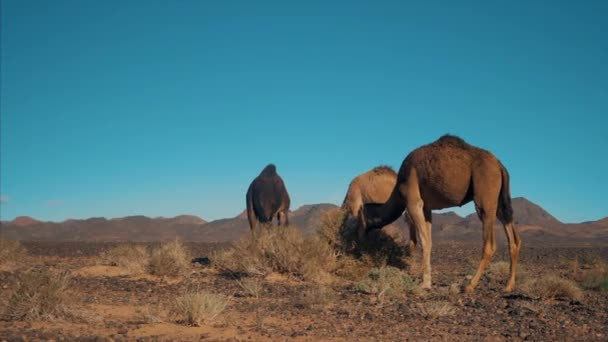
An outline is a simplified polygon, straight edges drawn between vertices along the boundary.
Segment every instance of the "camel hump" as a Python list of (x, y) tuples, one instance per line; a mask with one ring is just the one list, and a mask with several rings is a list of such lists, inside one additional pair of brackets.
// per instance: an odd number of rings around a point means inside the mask
[(442, 136), (436, 141), (436, 143), (444, 145), (449, 145), (457, 147), (464, 149), (468, 149), (473, 147), (469, 144), (463, 139), (457, 136), (449, 134), (446, 134)]
[(389, 174), (396, 175), (396, 174), (395, 170), (391, 167), (386, 165), (381, 165), (373, 168), (371, 171), (377, 174)]

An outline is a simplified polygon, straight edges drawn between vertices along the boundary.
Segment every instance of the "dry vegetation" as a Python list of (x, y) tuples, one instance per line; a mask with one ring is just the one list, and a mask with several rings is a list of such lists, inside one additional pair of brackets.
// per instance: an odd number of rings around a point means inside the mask
[(15, 264), (20, 262), (26, 254), (26, 250), (25, 250), (19, 241), (5, 239), (0, 237), (0, 265), (11, 264)]
[(55, 320), (74, 316), (68, 304), (68, 291), (70, 278), (67, 273), (57, 273), (44, 269), (42, 270), (31, 270), (20, 274), (16, 290), (10, 296), (4, 306), (3, 316), (9, 320), (24, 320), (28, 321), (41, 320)]
[(455, 314), (456, 310), (454, 305), (447, 301), (425, 301), (427, 302), (418, 303), (417, 306), (420, 315), (427, 319), (436, 319), (440, 317), (451, 316)]
[(570, 260), (562, 261), (571, 277), (580, 284), (582, 288), (590, 290), (601, 291), (608, 291), (608, 263), (595, 256), (583, 255)]
[(329, 287), (322, 285), (317, 284), (313, 284), (303, 291), (300, 296), (294, 298), (293, 303), (296, 307), (301, 308), (317, 310), (323, 309), (335, 303), (336, 297), (335, 292)]
[(129, 274), (139, 274), (146, 273), (150, 259), (149, 254), (145, 246), (136, 245), (132, 245), (120, 245), (102, 253), (100, 257), (100, 261), (103, 265), (123, 267)]
[(161, 246), (152, 250), (150, 257), (148, 268), (151, 274), (161, 276), (171, 276), (186, 275), (191, 268), (191, 255), (187, 248), (178, 240), (174, 240), (163, 244)]
[(236, 242), (233, 247), (216, 253), (212, 259), (215, 266), (222, 271), (237, 277), (244, 275), (251, 276), (259, 275), (264, 276), (274, 272), (288, 275), (299, 279), (320, 282), (328, 280), (328, 274), (334, 270), (336, 262), (336, 254), (329, 244), (316, 236), (304, 237), (300, 231), (293, 227), (281, 227), (262, 230), (254, 237), (248, 236)]
[[(53, 321), (53, 327), (90, 321), (90, 315), (82, 315), (102, 307), (111, 307), (101, 319), (90, 325), (94, 334), (100, 334), (99, 326), (124, 340), (136, 340), (129, 331), (142, 329), (140, 333), (152, 339), (189, 340), (203, 336), (212, 340), (225, 340), (235, 337), (253, 340), (280, 340), (301, 337), (313, 340), (350, 339), (354, 337), (366, 340), (430, 340), (513, 339), (552, 340), (577, 336), (592, 336), (591, 340), (603, 340), (608, 335), (604, 323), (608, 317), (602, 309), (606, 306), (606, 264), (601, 259), (588, 256), (568, 261), (556, 275), (546, 274), (546, 259), (538, 258), (534, 249), (527, 250), (526, 269), (518, 271), (518, 288), (512, 296), (503, 296), (500, 292), (509, 274), (509, 262), (499, 260), (489, 265), (485, 278), (473, 295), (467, 295), (460, 292), (462, 276), (467, 266), (462, 261), (470, 258), (477, 267), (477, 250), (441, 245), (435, 249), (441, 262), (434, 269), (436, 280), (431, 291), (420, 291), (413, 268), (397, 269), (382, 253), (391, 254), (390, 249), (380, 248), (375, 252), (349, 249), (340, 233), (340, 211), (328, 213), (320, 225), (318, 234), (306, 236), (294, 227), (265, 229), (254, 238), (249, 235), (228, 247), (215, 252), (210, 249), (199, 255), (211, 255), (212, 267), (191, 265), (191, 251), (178, 241), (149, 246), (124, 244), (94, 255), (91, 259), (41, 257), (34, 271), (8, 269), (0, 272), (0, 294), (0, 339), (10, 338), (15, 325), (24, 324), (18, 333), (43, 339), (72, 340), (74, 335), (40, 335), (30, 326), (38, 321)], [(188, 276), (174, 278), (85, 275), (79, 271), (98, 260), (103, 264), (119, 267), (131, 274), (149, 273), (156, 275)], [(56, 272), (52, 269), (70, 269), (65, 262), (72, 263), (72, 281), (67, 271)], [(15, 256), (25, 251), (17, 243), (12, 246)], [(129, 310), (115, 317), (114, 305)], [(195, 335), (181, 334), (191, 328)], [(46, 269), (47, 262), (56, 262)], [(93, 267), (107, 271), (107, 267)]]
[(214, 319), (225, 309), (228, 302), (224, 296), (201, 291), (198, 291), (185, 294), (176, 298), (171, 309), (171, 313), (178, 317), (178, 321), (188, 325), (199, 326), (204, 322), (208, 322)]
[(400, 298), (413, 293), (416, 291), (417, 287), (415, 283), (407, 273), (394, 267), (388, 266), (378, 268), (374, 268), (368, 273), (367, 278), (355, 284), (355, 289), (359, 292), (376, 295), (381, 300), (386, 297), (391, 298)]
[(608, 267), (604, 264), (599, 264), (582, 273), (581, 286), (586, 289), (601, 291), (608, 291)]
[(100, 257), (100, 263), (104, 265), (121, 267), (129, 274), (135, 275), (148, 273), (159, 276), (173, 276), (186, 275), (191, 269), (191, 258), (189, 250), (178, 240), (174, 240), (162, 244), (148, 250), (145, 246), (128, 244), (120, 245), (102, 253)]
[(570, 280), (559, 277), (555, 275), (541, 275), (543, 276), (528, 279), (527, 281), (523, 282), (521, 286), (522, 290), (530, 295), (544, 299), (551, 299), (563, 297), (575, 300), (581, 300), (583, 296), (582, 290), (578, 287), (576, 283)]

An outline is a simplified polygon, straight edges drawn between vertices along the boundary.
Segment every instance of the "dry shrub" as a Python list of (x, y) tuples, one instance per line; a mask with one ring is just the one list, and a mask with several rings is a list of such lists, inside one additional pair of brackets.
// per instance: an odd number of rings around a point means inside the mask
[(179, 318), (179, 322), (189, 325), (195, 326), (199, 326), (204, 322), (208, 322), (212, 320), (224, 311), (228, 302), (225, 296), (200, 291), (185, 294), (176, 298), (170, 311)]
[(548, 299), (560, 297), (564, 297), (579, 301), (583, 296), (582, 290), (572, 281), (553, 275), (546, 275), (536, 278), (530, 278), (522, 284), (522, 290), (531, 295), (545, 299)]
[(260, 232), (254, 237), (248, 236), (236, 242), (232, 248), (215, 253), (213, 260), (214, 266), (233, 275), (260, 275), (264, 276), (274, 272), (291, 275), (301, 279), (317, 281), (325, 281), (335, 266), (335, 253), (329, 245), (316, 236), (304, 237), (300, 231), (293, 227), (271, 227)]
[(587, 270), (583, 271), (580, 277), (580, 282), (582, 287), (586, 289), (604, 291), (608, 291), (608, 266), (604, 263), (598, 262), (592, 266)]
[(359, 241), (357, 234), (357, 225), (360, 223), (351, 217), (341, 208), (335, 208), (327, 211), (322, 215), (317, 230), (317, 234), (322, 240), (326, 242), (335, 250), (337, 254), (349, 254), (352, 256), (368, 256), (375, 260), (375, 264), (379, 266), (387, 264), (401, 268), (405, 267), (405, 260), (409, 255), (407, 248), (405, 248), (405, 237), (399, 228), (393, 225), (389, 225), (382, 229), (368, 231), (364, 241)]
[(261, 295), (263, 288), (261, 281), (258, 279), (246, 279), (240, 280), (236, 279), (239, 285), (243, 291), (245, 295), (245, 296), (250, 297), (257, 299), (259, 299)]
[(300, 296), (294, 298), (293, 303), (297, 308), (316, 309), (322, 309), (330, 305), (334, 302), (336, 298), (335, 293), (331, 288), (325, 286), (319, 285), (312, 285), (302, 292)]
[(402, 297), (408, 294), (414, 293), (417, 287), (415, 283), (408, 274), (394, 267), (386, 266), (387, 267), (373, 268), (368, 274), (368, 278), (355, 284), (355, 290), (363, 293), (376, 295), (380, 299), (385, 297), (396, 298)]
[(372, 258), (377, 266), (388, 265), (403, 269), (406, 268), (409, 262), (410, 253), (409, 248), (406, 248), (406, 240), (402, 230), (394, 225), (389, 225), (381, 229), (371, 230), (366, 234), (365, 241), (359, 244), (357, 251)]
[(7, 264), (18, 263), (26, 255), (26, 251), (19, 241), (15, 240), (11, 240), (3, 238), (0, 238), (0, 265)]
[(51, 321), (73, 316), (67, 303), (69, 298), (67, 292), (70, 278), (68, 272), (55, 273), (43, 268), (42, 270), (33, 270), (22, 273), (19, 278), (16, 290), (10, 296), (7, 301), (4, 312), (4, 316), (10, 320), (24, 320), (28, 321), (39, 320), (47, 320)]
[(356, 238), (356, 231), (350, 231), (343, 228), (346, 216), (346, 212), (340, 208), (332, 208), (323, 213), (320, 219), (317, 231), (318, 236), (324, 241), (325, 241), (333, 248), (337, 251), (344, 251), (351, 248)]
[(418, 303), (417, 306), (418, 310), (421, 316), (427, 319), (436, 319), (440, 317), (451, 316), (455, 314), (456, 308), (450, 303), (446, 301), (426, 301), (428, 302)]
[(170, 242), (166, 242), (152, 250), (148, 266), (150, 274), (161, 276), (175, 276), (187, 274), (191, 267), (191, 258), (189, 250), (177, 239)]
[(102, 265), (115, 266), (123, 268), (131, 274), (141, 274), (146, 272), (150, 257), (148, 252), (144, 246), (136, 245), (130, 245), (126, 244), (124, 245), (120, 245), (102, 253), (100, 257)]
[(510, 276), (510, 263), (505, 261), (497, 261), (499, 262), (494, 262), (489, 265), (487, 271), (491, 277), (495, 278), (496, 279), (505, 279)]

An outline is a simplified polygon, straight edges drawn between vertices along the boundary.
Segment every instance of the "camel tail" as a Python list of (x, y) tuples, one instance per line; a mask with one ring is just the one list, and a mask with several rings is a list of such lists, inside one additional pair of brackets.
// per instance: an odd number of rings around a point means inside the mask
[(504, 224), (513, 223), (513, 210), (511, 201), (509, 173), (503, 165), (501, 170), (502, 178), (502, 184), (499, 196), (498, 211), (498, 217)]
[(250, 187), (247, 192), (246, 197), (246, 207), (247, 215), (251, 231), (253, 231), (255, 227), (257, 219), (254, 212), (253, 201), (253, 196), (251, 187)]

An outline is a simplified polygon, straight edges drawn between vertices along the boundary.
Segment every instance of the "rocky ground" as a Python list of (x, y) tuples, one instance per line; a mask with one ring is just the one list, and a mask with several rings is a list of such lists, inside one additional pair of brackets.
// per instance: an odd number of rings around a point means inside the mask
[[(608, 291), (584, 290), (582, 298), (539, 298), (519, 290), (506, 296), (502, 291), (505, 280), (488, 274), (472, 295), (456, 293), (480, 256), (480, 245), (441, 243), (433, 245), (433, 287), (431, 291), (395, 297), (366, 294), (357, 289), (356, 282), (342, 279), (323, 286), (276, 274), (251, 280), (260, 286), (253, 295), (243, 287), (243, 279), (223, 274), (207, 266), (194, 264), (189, 275), (182, 277), (159, 277), (148, 275), (124, 275), (117, 267), (100, 265), (98, 255), (114, 245), (95, 243), (26, 243), (28, 254), (19, 265), (0, 267), (0, 296), (5, 299), (15, 290), (20, 273), (30, 268), (64, 270), (71, 274), (69, 289), (74, 318), (54, 321), (26, 321), (0, 320), (0, 340), (13, 341), (53, 340), (58, 341), (204, 340), (209, 341), (324, 341), (457, 340), (510, 341), (524, 340), (543, 341), (569, 340), (608, 341)], [(566, 278), (572, 278), (578, 267), (584, 267), (585, 260), (608, 260), (608, 247), (575, 248), (524, 247), (521, 254), (521, 266), (528, 278), (551, 273)], [(188, 326), (174, 319), (166, 307), (175, 297), (194, 289), (226, 295), (229, 301), (225, 311), (214, 319), (199, 326)], [(194, 256), (206, 256), (227, 245), (207, 244), (188, 244)], [(494, 260), (509, 260), (503, 245)], [(411, 270), (414, 279), (418, 279), (419, 272)]]

